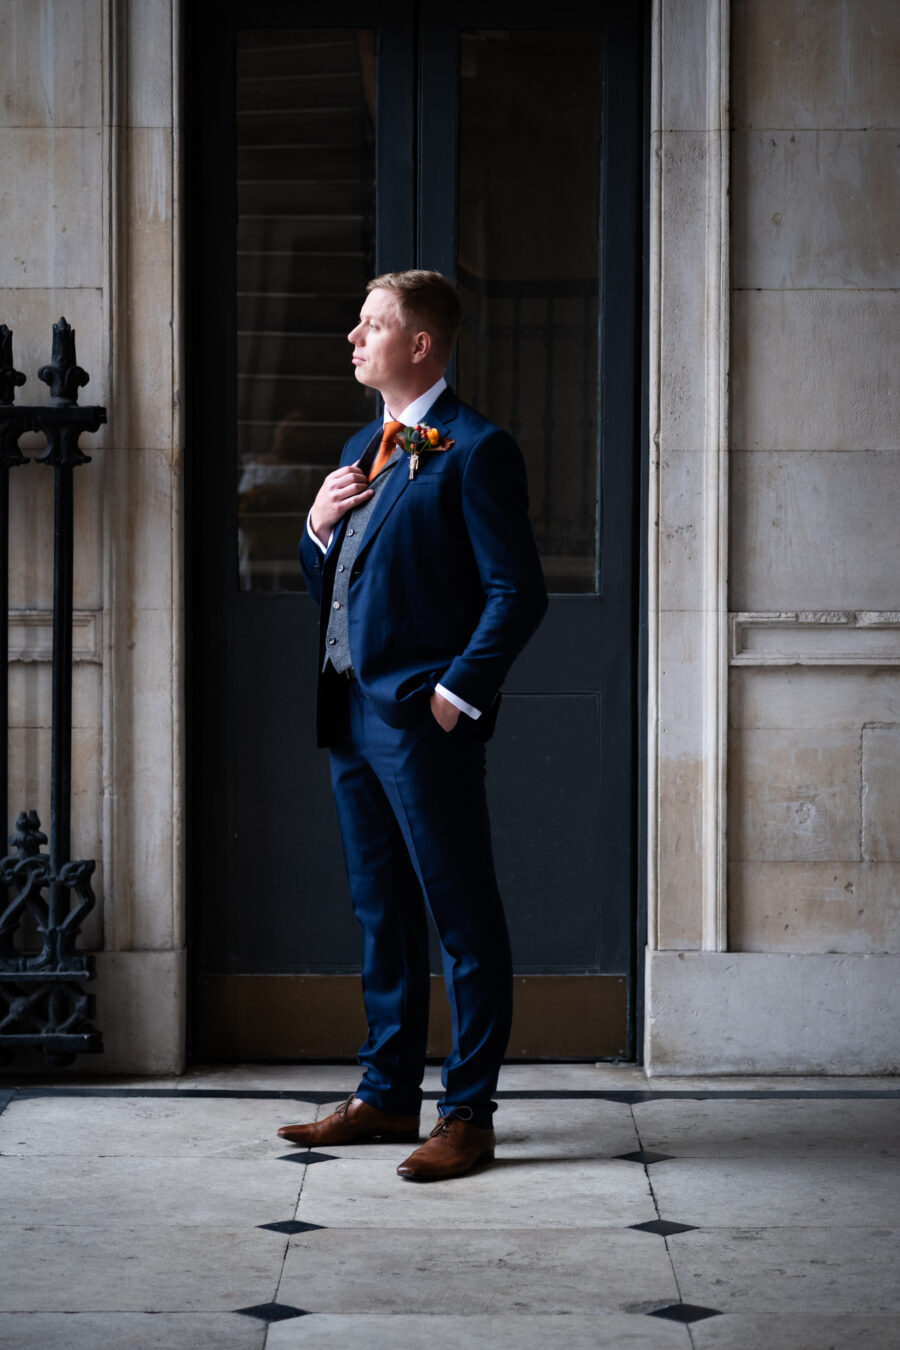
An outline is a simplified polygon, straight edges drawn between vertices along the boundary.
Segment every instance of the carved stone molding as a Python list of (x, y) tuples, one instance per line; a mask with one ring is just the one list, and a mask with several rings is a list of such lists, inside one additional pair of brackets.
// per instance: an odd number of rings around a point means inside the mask
[[(9, 611), (9, 628), (8, 659), (12, 662), (48, 662), (52, 661), (53, 610), (29, 609), (17, 609)], [(77, 610), (73, 612), (73, 658), (75, 662), (102, 662), (102, 615), (99, 611)]]
[(900, 611), (798, 611), (794, 612), (740, 612), (729, 615), (730, 665), (743, 667), (780, 666), (900, 666)]
[[(649, 480), (648, 485), (648, 944), (719, 952), (727, 946), (726, 863), (725, 859), (728, 639), (729, 316), (730, 312), (729, 193), (729, 58), (730, 0), (698, 0), (690, 5), (654, 0), (651, 27), (651, 58), (648, 307)], [(694, 548), (678, 552), (670, 542), (684, 532), (687, 523)]]

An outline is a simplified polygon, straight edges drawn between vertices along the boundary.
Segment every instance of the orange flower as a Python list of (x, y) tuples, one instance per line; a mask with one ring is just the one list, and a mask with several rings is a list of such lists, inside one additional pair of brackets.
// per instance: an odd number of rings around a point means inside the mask
[(429, 445), (433, 446), (437, 445), (440, 439), (440, 435), (437, 428), (432, 427), (427, 430), (427, 440)]

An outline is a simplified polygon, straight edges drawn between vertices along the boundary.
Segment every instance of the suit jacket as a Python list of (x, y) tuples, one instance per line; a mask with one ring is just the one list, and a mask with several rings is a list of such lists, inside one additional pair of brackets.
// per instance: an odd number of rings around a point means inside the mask
[[(411, 726), (421, 715), (437, 682), (486, 714), (492, 711), (509, 668), (538, 625), (547, 607), (546, 589), (529, 519), (525, 467), (514, 439), (464, 403), (448, 388), (441, 394), (425, 419), (454, 444), (447, 452), (423, 452), (413, 481), (405, 460), (395, 464), (374, 509), (352, 571), (348, 607), (350, 651), (358, 683), (380, 717), (393, 727)], [(300, 562), (312, 596), (321, 605), (317, 721), (319, 745), (328, 744), (334, 674), (323, 671), (328, 614), (334, 571), (349, 516), (343, 517), (324, 556), (304, 530), (299, 549)], [(350, 438), (342, 451), (340, 465), (354, 464), (383, 435), (380, 418)], [(494, 717), (480, 718), (488, 734)]]

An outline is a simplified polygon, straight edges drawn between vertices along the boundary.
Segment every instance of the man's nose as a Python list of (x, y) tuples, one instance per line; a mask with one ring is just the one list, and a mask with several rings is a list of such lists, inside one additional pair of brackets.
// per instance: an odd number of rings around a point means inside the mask
[(362, 332), (362, 325), (357, 325), (348, 335), (348, 341), (354, 345), (358, 345)]

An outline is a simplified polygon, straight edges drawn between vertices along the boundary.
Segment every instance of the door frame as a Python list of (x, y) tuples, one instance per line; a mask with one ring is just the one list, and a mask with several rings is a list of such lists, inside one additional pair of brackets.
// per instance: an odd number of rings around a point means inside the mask
[[(637, 41), (644, 46), (635, 63), (643, 88), (637, 93), (643, 114), (634, 121), (629, 163), (621, 169), (631, 191), (638, 194), (636, 217), (643, 222), (643, 238), (636, 252), (639, 274), (635, 277), (620, 274), (617, 282), (631, 289), (632, 303), (619, 311), (631, 315), (627, 340), (609, 345), (608, 352), (617, 356), (611, 367), (605, 360), (603, 385), (615, 383), (627, 364), (626, 378), (634, 385), (634, 422), (635, 462), (618, 465), (620, 471), (633, 474), (633, 557), (634, 578), (632, 613), (633, 726), (620, 729), (629, 741), (634, 799), (632, 816), (634, 823), (627, 845), (632, 853), (630, 994), (628, 1012), (628, 1046), (623, 1059), (639, 1060), (642, 1042), (643, 960), (646, 937), (646, 841), (647, 641), (647, 416), (646, 398), (648, 355), (647, 330), (647, 227), (649, 156), (645, 133), (649, 100), (649, 6), (645, 4), (637, 27)], [(187, 894), (194, 896), (202, 879), (203, 865), (196, 827), (209, 809), (203, 784), (222, 771), (222, 762), (211, 764), (201, 748), (196, 711), (202, 693), (198, 680), (197, 648), (190, 640), (204, 609), (198, 560), (204, 546), (203, 532), (198, 529), (198, 501), (207, 499), (212, 483), (197, 453), (186, 455), (185, 495), (186, 503), (186, 641), (187, 756), (186, 790), (188, 823)], [(204, 407), (202, 368), (210, 369), (211, 360), (200, 355), (206, 333), (193, 290), (187, 288), (187, 365), (193, 376), (188, 382), (185, 404), (190, 447), (201, 445)], [(413, 109), (388, 91), (379, 90), (379, 112), (391, 117), (396, 126), (408, 125), (410, 134), (379, 138), (377, 176), (383, 182), (399, 171), (410, 172), (403, 158), (413, 151)], [(388, 270), (408, 264), (410, 256), (421, 257), (429, 248), (427, 233), (415, 240), (413, 201), (406, 202), (393, 193), (393, 200), (378, 204), (379, 225), (386, 223), (382, 211), (390, 212), (391, 238), (413, 240), (412, 248), (401, 259), (399, 243), (390, 255), (379, 244), (378, 269)], [(199, 916), (197, 904), (188, 905), (187, 920), (189, 984), (188, 1053), (194, 1055), (196, 962)], [(213, 34), (204, 28), (202, 45), (221, 79), (233, 70), (228, 44), (231, 33), (230, 24), (220, 24)], [(410, 17), (415, 7), (411, 2), (379, 7), (379, 14), (391, 9), (382, 40), (397, 44), (398, 52), (408, 50)], [(232, 351), (223, 351), (214, 360), (219, 376), (217, 395), (234, 419), (235, 360)], [(187, 273), (190, 277), (203, 247), (198, 234), (198, 213), (192, 210), (191, 197), (188, 193), (185, 212)], [(192, 182), (197, 157), (192, 158), (192, 130), (196, 123), (196, 107), (186, 94), (186, 181)], [(271, 4), (271, 13), (280, 13), (285, 27), (303, 23), (296, 4), (284, 0)], [(233, 181), (233, 159), (225, 137), (217, 153), (218, 171), (225, 183)], [(342, 9), (342, 24), (365, 26), (366, 7), (354, 3)], [(207, 266), (219, 266), (226, 275), (233, 274), (234, 260), (227, 248), (221, 249), (218, 262), (209, 258)], [(606, 422), (609, 404), (601, 389), (601, 454), (611, 432)], [(601, 321), (605, 330), (616, 307), (601, 292)], [(428, 32), (424, 32), (419, 47), (419, 60), (426, 63), (432, 56)], [(233, 494), (223, 493), (221, 480), (216, 486), (225, 510), (233, 511)], [(608, 147), (604, 145), (604, 195), (613, 174), (608, 163)], [(453, 27), (483, 25), (483, 11), (466, 26), (464, 16), (453, 19)], [(186, 53), (196, 50), (191, 36), (192, 17), (187, 17)], [(607, 138), (615, 153), (627, 159), (621, 142), (615, 136)], [(607, 105), (622, 69), (617, 67), (606, 91)], [(455, 274), (455, 257), (443, 260), (443, 269)], [(615, 233), (604, 235), (604, 248), (615, 248)], [(600, 9), (616, 17), (620, 6), (603, 5)], [(453, 73), (441, 67), (444, 79), (453, 79)], [(578, 605), (578, 597), (569, 597), (568, 603)], [(510, 7), (510, 23), (516, 11)], [(609, 274), (604, 265), (600, 277)], [(389, 234), (380, 230), (382, 240)]]

